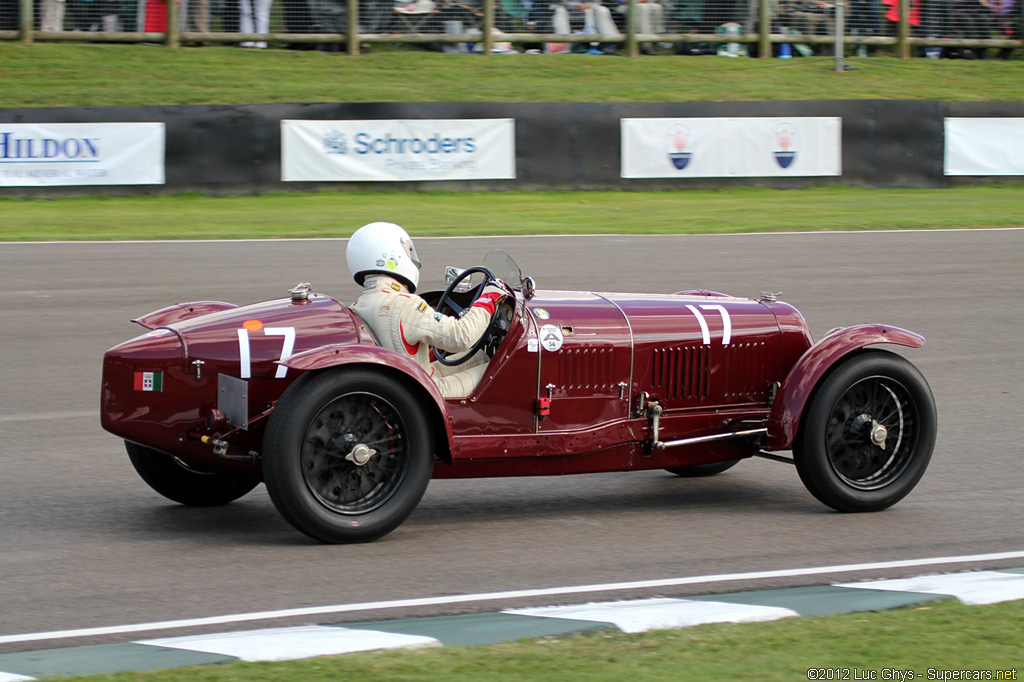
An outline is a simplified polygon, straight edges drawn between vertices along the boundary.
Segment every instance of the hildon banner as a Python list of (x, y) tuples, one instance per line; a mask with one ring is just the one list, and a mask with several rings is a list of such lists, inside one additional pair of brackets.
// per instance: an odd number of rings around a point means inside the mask
[(123, 123), (80, 123), (0, 124), (0, 186), (13, 187), (38, 186), (127, 185), (165, 184), (165, 123)]
[(621, 118), (621, 178), (838, 176), (842, 174), (841, 117), (772, 117), (765, 118)]
[(342, 120), (285, 120), (281, 121), (282, 149), (282, 181), (385, 181), (428, 181), (512, 179), (516, 178), (514, 118), (502, 119)]

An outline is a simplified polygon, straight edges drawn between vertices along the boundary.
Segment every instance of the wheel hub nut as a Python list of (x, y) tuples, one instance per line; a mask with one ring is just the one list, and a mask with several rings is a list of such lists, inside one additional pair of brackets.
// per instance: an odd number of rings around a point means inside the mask
[(872, 443), (882, 449), (884, 449), (888, 434), (885, 426), (881, 424), (876, 420), (872, 420), (872, 423), (870, 433), (870, 438)]
[(368, 463), (371, 458), (378, 452), (364, 444), (357, 444), (345, 458), (347, 460), (352, 462), (358, 466), (363, 466)]

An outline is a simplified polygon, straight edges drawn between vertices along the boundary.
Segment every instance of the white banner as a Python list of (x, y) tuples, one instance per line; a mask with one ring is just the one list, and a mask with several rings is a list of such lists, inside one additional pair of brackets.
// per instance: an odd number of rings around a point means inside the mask
[(621, 178), (838, 176), (842, 174), (841, 117), (778, 117), (774, 118), (647, 118), (621, 119)]
[(493, 179), (515, 179), (514, 119), (438, 119), (434, 120), (352, 120), (338, 121), (282, 120), (282, 181), (425, 181)]
[(944, 122), (945, 142), (944, 175), (1024, 175), (1024, 118), (946, 118)]
[(51, 186), (164, 184), (165, 123), (49, 123), (45, 124), (0, 124), (0, 186)]

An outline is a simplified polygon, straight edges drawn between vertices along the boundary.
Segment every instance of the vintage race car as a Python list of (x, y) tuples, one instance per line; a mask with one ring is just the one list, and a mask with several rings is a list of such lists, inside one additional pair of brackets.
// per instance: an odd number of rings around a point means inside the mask
[(220, 505), (243, 496), (262, 481), (279, 512), (300, 531), (318, 540), (331, 543), (370, 541), (393, 531), (415, 509), (431, 478), (543, 475), (661, 469), (683, 476), (714, 475), (753, 455), (791, 462), (809, 491), (824, 504), (845, 512), (879, 511), (899, 501), (918, 483), (931, 457), (938, 427), (934, 399), (924, 376), (903, 356), (868, 346), (887, 343), (920, 348), (925, 340), (913, 332), (874, 323), (835, 329), (815, 343), (800, 312), (767, 292), (755, 300), (701, 290), (654, 294), (539, 290), (507, 254), (493, 250), (479, 266), (462, 271), (450, 267), (447, 290), (424, 295), (443, 314), (459, 315), (491, 281), (502, 280), (510, 289), (475, 348), (491, 357), (481, 384), (466, 398), (443, 398), (431, 377), (406, 354), (378, 346), (366, 324), (347, 305), (300, 284), (285, 298), (243, 306), (213, 301), (176, 304), (136, 319), (148, 332), (108, 350), (102, 367), (102, 427), (125, 440), (130, 460), (141, 477), (158, 493), (185, 505)]

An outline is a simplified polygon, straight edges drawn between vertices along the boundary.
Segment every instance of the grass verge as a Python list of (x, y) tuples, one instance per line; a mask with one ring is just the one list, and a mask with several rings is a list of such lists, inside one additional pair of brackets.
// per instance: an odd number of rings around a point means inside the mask
[(744, 188), (650, 192), (374, 192), (370, 191), (230, 197), (190, 195), (120, 198), (67, 198), (54, 200), (0, 199), (0, 241), (115, 240), (346, 237), (359, 225), (376, 220), (396, 221), (418, 236), (542, 234), (674, 234), (789, 231), (999, 227), (1024, 227), (1024, 192), (1013, 184), (937, 189), (880, 189), (832, 186), (790, 190)]
[[(297, 679), (306, 682), (488, 682), (492, 681), (581, 682), (642, 682), (747, 680), (776, 681), (859, 679), (903, 679), (891, 671), (913, 671), (921, 679), (1024, 679), (1024, 654), (1018, 636), (1024, 629), (1024, 600), (988, 606), (965, 606), (953, 600), (918, 608), (739, 625), (720, 624), (638, 634), (603, 633), (559, 639), (528, 640), (485, 647), (376, 652), (269, 664), (235, 663), (185, 669), (76, 678), (93, 682), (289, 682)], [(980, 671), (980, 676), (950, 676), (951, 671)], [(832, 669), (832, 673), (808, 676), (808, 669)]]
[(175, 104), (239, 104), (281, 102), (479, 101), (554, 102), (722, 101), (829, 99), (930, 99), (980, 101), (1024, 99), (1024, 60), (899, 60), (888, 56), (851, 60), (854, 70), (836, 73), (832, 59), (737, 59), (664, 55), (639, 58), (581, 55), (451, 55), (417, 49), (393, 50), (378, 44), (371, 54), (356, 57), (320, 52), (299, 52), (281, 49), (245, 50), (232, 47), (183, 48), (174, 50), (152, 45), (125, 45), (0, 42), (0, 75), (3, 81), (3, 108)]

